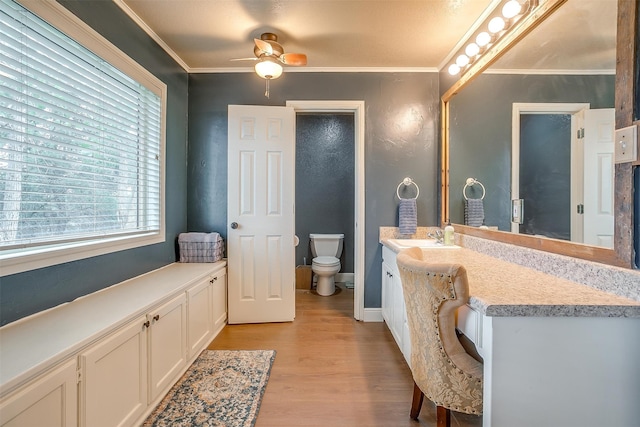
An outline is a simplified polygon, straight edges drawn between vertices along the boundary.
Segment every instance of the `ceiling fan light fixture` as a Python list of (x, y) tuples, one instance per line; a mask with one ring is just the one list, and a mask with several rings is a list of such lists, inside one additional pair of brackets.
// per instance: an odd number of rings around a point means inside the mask
[(264, 58), (257, 62), (254, 68), (257, 75), (264, 79), (276, 79), (281, 76), (283, 71), (283, 67), (272, 59), (270, 58)]

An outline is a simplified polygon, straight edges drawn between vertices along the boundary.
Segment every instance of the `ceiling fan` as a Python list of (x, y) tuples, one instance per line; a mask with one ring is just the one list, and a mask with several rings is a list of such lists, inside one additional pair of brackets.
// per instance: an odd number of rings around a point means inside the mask
[(279, 78), (284, 70), (281, 64), (295, 66), (303, 66), (307, 64), (307, 55), (300, 53), (285, 53), (283, 47), (277, 40), (277, 35), (273, 33), (268, 32), (261, 34), (260, 39), (254, 38), (254, 58), (244, 58), (232, 59), (232, 61), (251, 60), (258, 61), (255, 65), (255, 70), (258, 75), (266, 80), (266, 87), (265, 96), (269, 98), (269, 80)]

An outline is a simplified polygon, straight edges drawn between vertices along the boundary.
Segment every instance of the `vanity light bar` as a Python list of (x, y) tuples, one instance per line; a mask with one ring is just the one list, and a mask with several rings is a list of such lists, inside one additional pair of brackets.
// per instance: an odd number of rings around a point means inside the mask
[(509, 32), (515, 23), (535, 9), (539, 0), (505, 0), (497, 4), (492, 13), (490, 13), (477, 32), (471, 35), (463, 45), (464, 47), (455, 57), (455, 61), (448, 68), (449, 74), (456, 75), (463, 73), (476, 61), (499, 39)]

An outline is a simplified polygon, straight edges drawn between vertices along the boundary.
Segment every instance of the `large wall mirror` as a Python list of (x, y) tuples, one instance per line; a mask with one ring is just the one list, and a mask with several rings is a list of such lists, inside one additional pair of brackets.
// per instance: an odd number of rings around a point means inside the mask
[[(462, 232), (597, 261), (621, 265), (614, 251), (615, 198), (614, 194), (613, 131), (615, 127), (615, 92), (617, 0), (546, 0), (554, 5), (546, 15), (535, 20), (487, 64), (469, 72), (443, 96), (443, 221), (449, 219)], [(478, 219), (477, 209), (483, 210), (482, 220)]]

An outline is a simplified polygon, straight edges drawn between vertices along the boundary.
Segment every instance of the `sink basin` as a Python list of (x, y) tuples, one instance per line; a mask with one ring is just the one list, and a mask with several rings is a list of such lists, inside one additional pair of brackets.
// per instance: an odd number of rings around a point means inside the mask
[(399, 249), (403, 249), (411, 247), (418, 247), (422, 249), (435, 248), (433, 249), (459, 248), (459, 246), (454, 245), (446, 246), (434, 239), (388, 239), (387, 242)]

